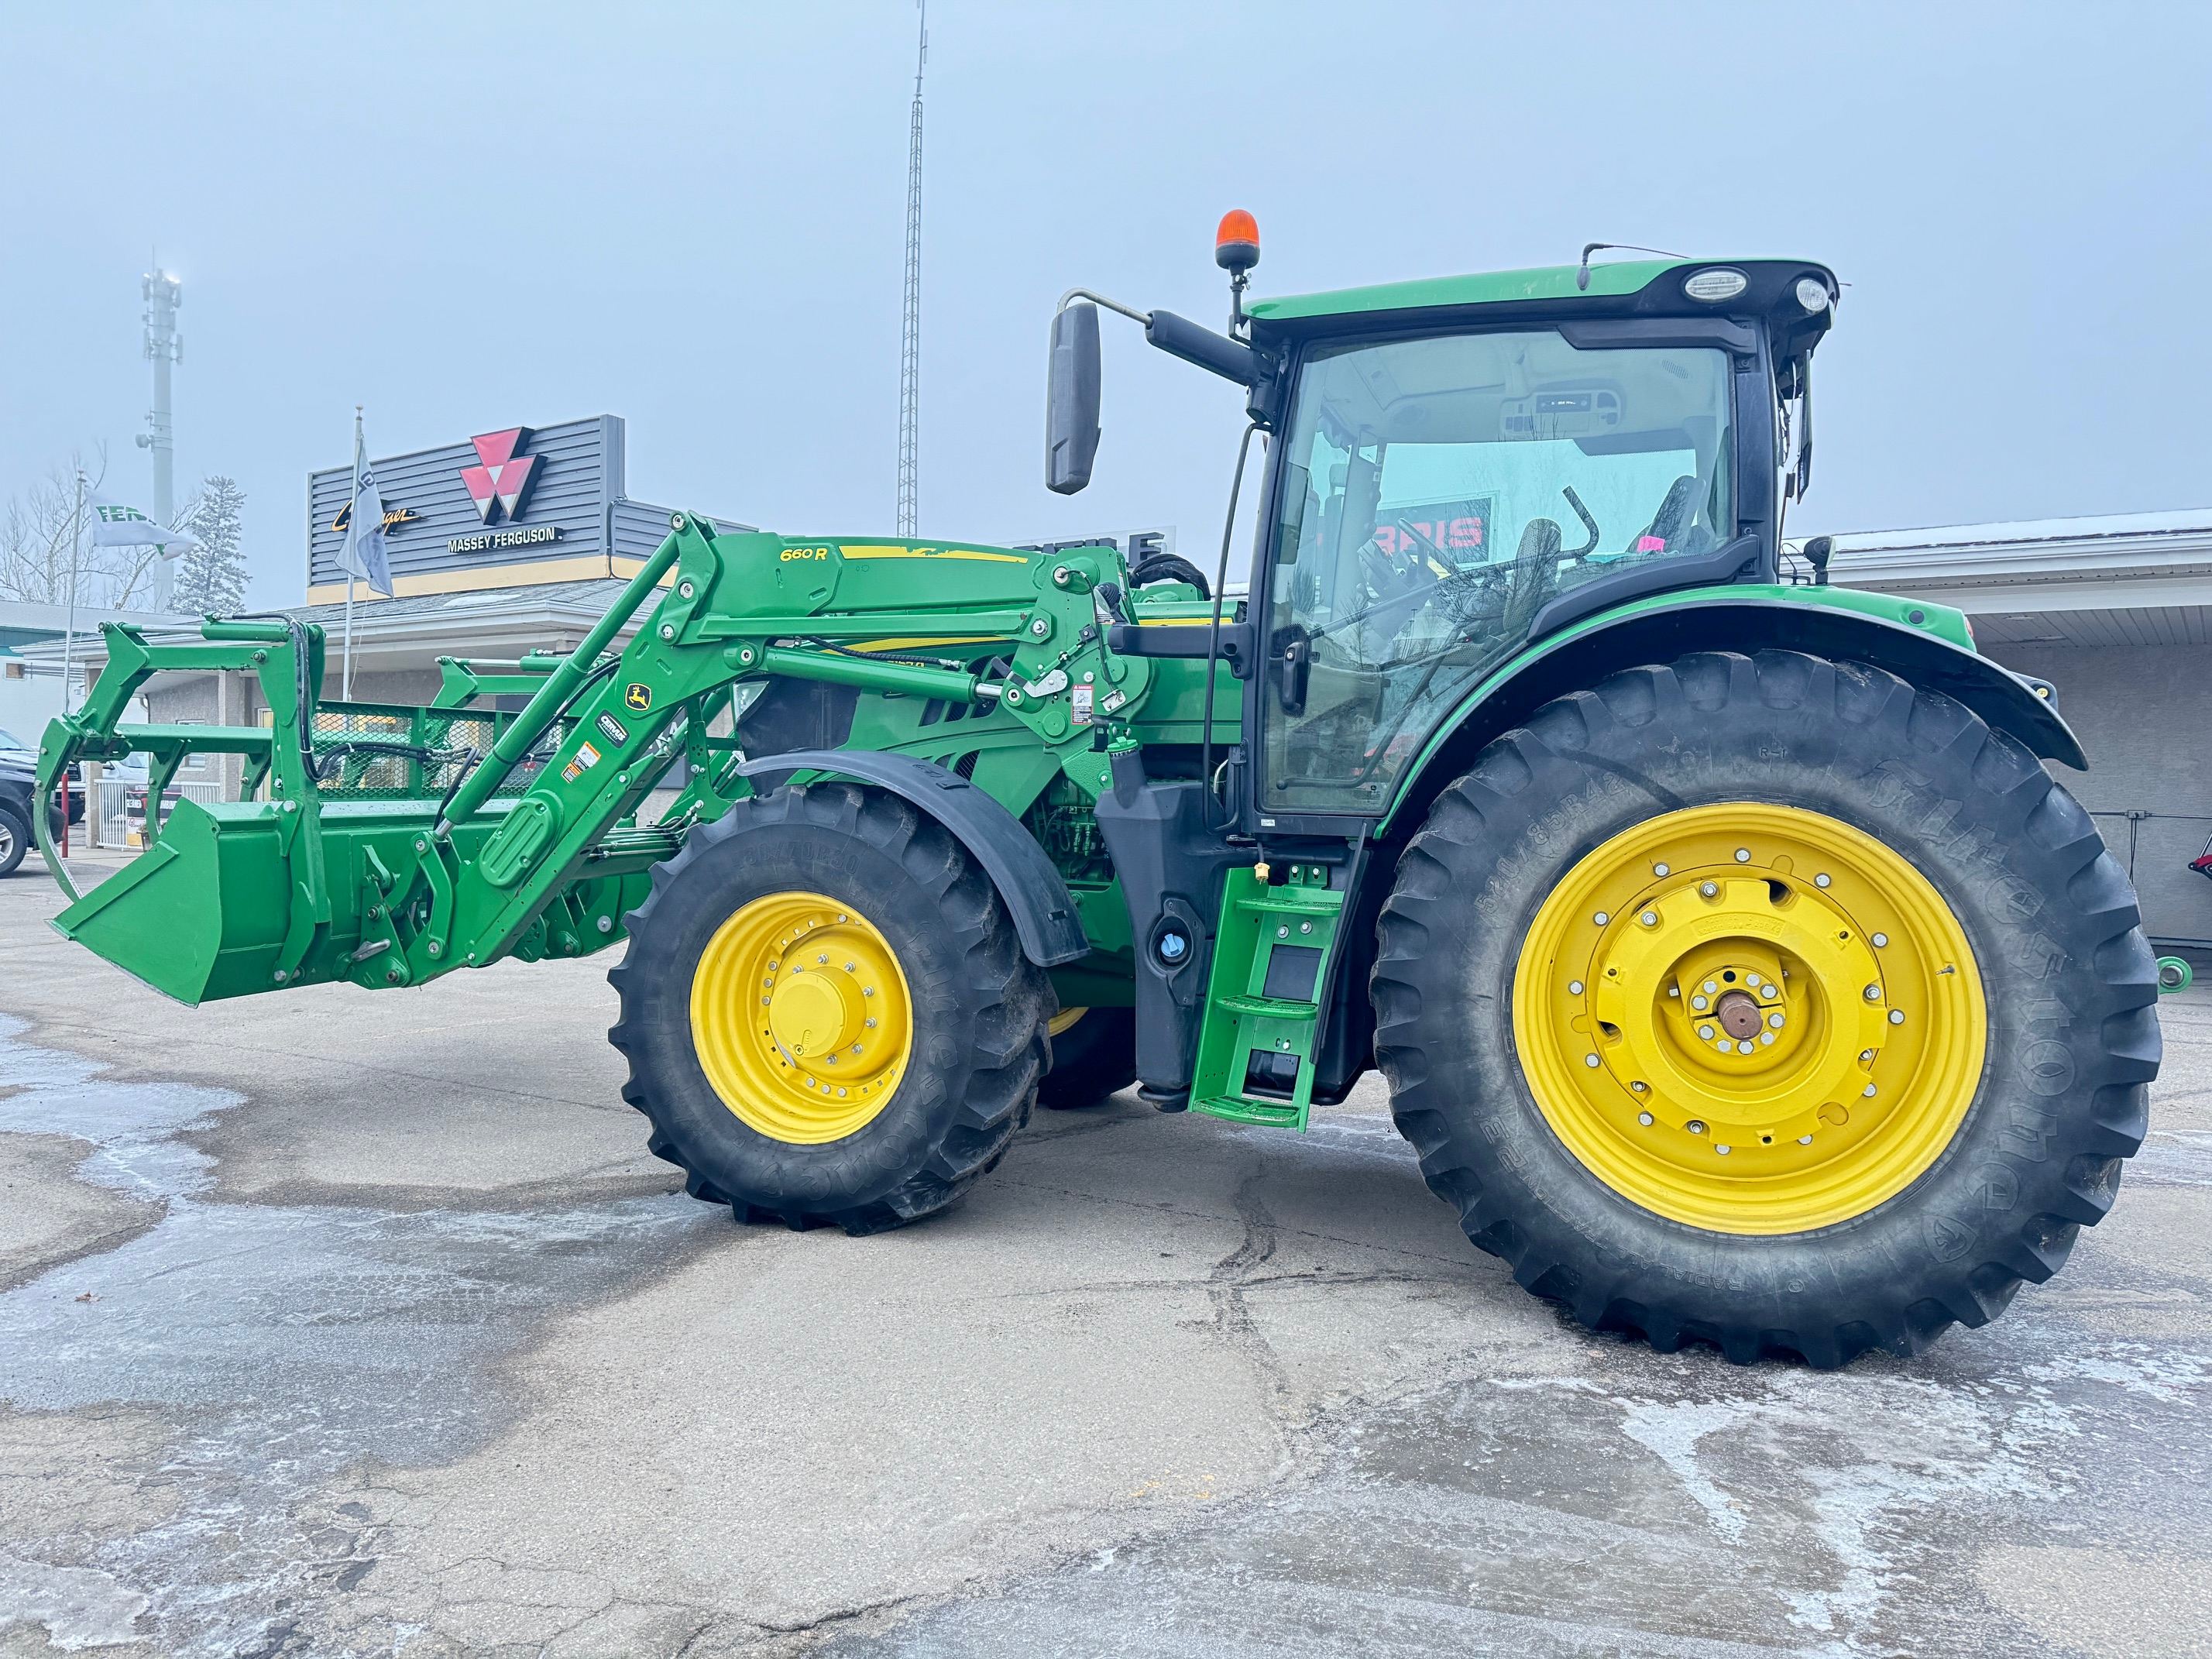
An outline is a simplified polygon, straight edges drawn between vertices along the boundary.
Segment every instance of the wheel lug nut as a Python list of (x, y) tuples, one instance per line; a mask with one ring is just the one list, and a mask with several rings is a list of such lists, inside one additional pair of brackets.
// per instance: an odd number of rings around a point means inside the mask
[(1798, 1144), (1804, 1146), (1808, 1146), (1812, 1144), (1813, 1137), (1809, 1134), (1798, 1136)]
[(1752, 855), (1748, 848), (1737, 848), (1735, 854), (1735, 861), (1741, 864), (1749, 862)]
[(1709, 1024), (1705, 1024), (1698, 1026), (1698, 1033), (1701, 1038), (1706, 1040), (1712, 1040), (1715, 1035), (1714, 1028)]
[(1863, 1096), (1866, 1097), (1874, 1097), (1877, 1092), (1877, 1086), (1870, 1082), (1863, 1089)]
[(1640, 922), (1646, 927), (1656, 927), (1660, 919), (1656, 912), (1652, 910), (1645, 910), (1639, 918)]
[(1663, 878), (1670, 874), (1670, 866), (1663, 862), (1653, 865), (1653, 872), (1656, 877)]
[(1768, 1017), (1768, 1025), (1776, 1030), (1782, 1029), (1785, 1024), (1785, 1018), (1781, 1012), (1774, 1012)]
[(1593, 920), (1595, 925), (1601, 927), (1608, 924), (1609, 919), (1608, 914), (1601, 910), (1594, 914)]
[(1584, 982), (1579, 980), (1570, 981), (1568, 988), (1570, 994), (1578, 996), (1584, 992)]
[(1876, 948), (1885, 948), (1888, 942), (1888, 936), (1883, 933), (1875, 933), (1871, 939), (1872, 945)]
[(1706, 1133), (1706, 1125), (1703, 1121), (1692, 1119), (1685, 1127), (1688, 1133), (1701, 1135)]
[(1863, 995), (1868, 1001), (1880, 1001), (1882, 993), (1879, 984), (1869, 984), (1864, 988)]
[(1703, 983), (1702, 989), (1709, 994), (1716, 993), (1718, 988), (1717, 981), (1709, 979)]
[(1650, 1127), (1654, 1123), (1654, 1117), (1651, 1113), (1645, 1111), (1638, 1113), (1638, 1121), (1640, 1126)]
[(1716, 897), (1719, 891), (1717, 884), (1708, 881), (1700, 884), (1699, 890), (1701, 896), (1709, 899)]
[(1648, 1092), (1648, 1085), (1640, 1080), (1632, 1081), (1631, 1086), (1632, 1091), (1640, 1094)]
[(1590, 1053), (1586, 1055), (1584, 1062), (1587, 1067), (1595, 1068), (1601, 1065), (1601, 1056), (1595, 1053)]
[(1889, 1023), (1894, 1025), (1902, 1024), (1905, 1021), (1905, 1012), (1899, 1009), (1891, 1009), (1888, 1017)]
[(1717, 1154), (1724, 1156), (1729, 1154), (1732, 1150), (1731, 1146), (1726, 1144), (1718, 1144), (1714, 1147)]
[(1738, 1042), (1736, 1047), (1739, 1053), (1744, 1054), (1748, 1054), (1753, 1052), (1753, 1044), (1748, 1041)]
[(1695, 1011), (1703, 1012), (1709, 1006), (1709, 1000), (1705, 996), (1700, 995), (1692, 998), (1692, 1006)]
[(1831, 885), (1831, 877), (1826, 872), (1816, 873), (1814, 879), (1816, 887), (1825, 889)]

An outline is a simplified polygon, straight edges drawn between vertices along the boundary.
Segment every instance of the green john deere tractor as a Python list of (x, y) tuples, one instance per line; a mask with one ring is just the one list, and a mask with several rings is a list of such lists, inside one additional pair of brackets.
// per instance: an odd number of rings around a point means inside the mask
[[(2112, 1203), (2159, 1062), (2155, 970), (2127, 879), (2045, 760), (2085, 763), (2045, 686), (1984, 659), (1954, 611), (1826, 586), (1824, 563), (1784, 575), (1781, 518), (1809, 478), (1809, 365), (1838, 291), (1825, 267), (1791, 259), (1589, 264), (1243, 303), (1257, 233), (1232, 214), (1216, 252), (1233, 279), (1229, 332), (1075, 291), (1053, 319), (1047, 467), (1052, 489), (1081, 489), (1098, 444), (1100, 308), (1133, 319), (1153, 344), (1242, 388), (1259, 450), (1260, 532), (1248, 592), (1180, 558), (865, 537), (726, 533), (686, 514), (576, 651), (502, 665), (455, 664), (430, 708), (325, 703), (321, 635), (288, 619), (212, 621), (188, 641), (112, 626), (98, 685), (44, 740), (43, 789), (79, 759), (151, 756), (150, 850), (59, 915), (61, 932), (186, 1002), (337, 981), (383, 990), (495, 963), (628, 949), (613, 972), (629, 1100), (696, 1196), (753, 1218), (873, 1232), (942, 1210), (999, 1162), (1036, 1103), (1079, 1108), (1131, 1083), (1153, 1107), (1294, 1130), (1376, 1066), (1431, 1187), (1524, 1286), (1593, 1327), (1835, 1366), (1874, 1346), (1908, 1354), (1954, 1321), (1978, 1326), (2058, 1266)], [(149, 673), (190, 668), (251, 672), (273, 717), (264, 728), (118, 724)], [(253, 799), (161, 811), (161, 788), (188, 752), (242, 754)]]

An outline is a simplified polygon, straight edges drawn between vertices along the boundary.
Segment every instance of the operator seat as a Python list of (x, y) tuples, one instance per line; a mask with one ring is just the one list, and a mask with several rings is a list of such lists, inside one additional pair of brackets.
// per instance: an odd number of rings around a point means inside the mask
[(1713, 538), (1709, 527), (1693, 522), (1705, 486), (1694, 474), (1679, 477), (1668, 489), (1649, 526), (1627, 550), (1632, 553), (1692, 553), (1710, 550)]
[(1559, 523), (1549, 518), (1531, 519), (1522, 531), (1511, 568), (1502, 623), (1504, 639), (1516, 641), (1525, 635), (1536, 613), (1557, 592), (1563, 535)]

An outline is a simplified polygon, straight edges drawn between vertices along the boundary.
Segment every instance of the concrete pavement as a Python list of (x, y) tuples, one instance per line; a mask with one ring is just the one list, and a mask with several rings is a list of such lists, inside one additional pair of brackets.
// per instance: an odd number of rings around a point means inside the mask
[(1423, 1184), (1372, 1080), (1304, 1139), (1113, 1105), (1038, 1121), (963, 1206), (925, 1225), (870, 1239), (745, 1228), (683, 1197), (620, 1098), (603, 963), (506, 964), (412, 993), (319, 988), (190, 1012), (143, 990), (45, 929), (58, 895), (34, 858), (0, 895), (0, 1654), (2178, 1654), (2211, 1651), (2212, 995), (2170, 1000), (2152, 1141), (2064, 1275), (1912, 1364), (1877, 1358), (1837, 1376), (1651, 1352), (1566, 1328), (1470, 1248)]

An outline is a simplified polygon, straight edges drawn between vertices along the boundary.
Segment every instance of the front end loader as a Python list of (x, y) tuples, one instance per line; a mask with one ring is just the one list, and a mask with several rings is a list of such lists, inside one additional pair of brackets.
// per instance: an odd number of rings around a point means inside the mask
[[(1229, 521), (1255, 449), (1260, 528), (1245, 592), (1180, 558), (865, 537), (730, 533), (678, 514), (663, 544), (575, 651), (498, 667), (456, 664), (428, 709), (325, 702), (321, 634), (289, 619), (210, 621), (191, 640), (111, 625), (100, 681), (45, 737), (43, 790), (82, 760), (151, 756), (148, 852), (60, 913), (59, 931), (187, 1003), (343, 980), (368, 991), (420, 986), (465, 968), (614, 950), (628, 1098), (694, 1194), (749, 1218), (874, 1232), (942, 1210), (1000, 1160), (1035, 1105), (1085, 1107), (1132, 1083), (1154, 1108), (1295, 1130), (1376, 1068), (1430, 1185), (1522, 1285), (1591, 1327), (1830, 1366), (1992, 1318), (2110, 1208), (2157, 1067), (2156, 972), (2125, 877), (2045, 762), (2086, 763), (2046, 685), (1982, 658), (1957, 611), (1827, 585), (1824, 565), (1784, 567), (1782, 518), (1810, 480), (1810, 361), (1834, 316), (1835, 278), (1808, 261), (1632, 261), (1418, 282), (1246, 305), (1257, 230), (1232, 214), (1216, 249), (1234, 284), (1228, 332), (1075, 290), (1052, 325), (1047, 484), (1079, 490), (1099, 449), (1101, 311), (1241, 390), (1248, 416)], [(270, 718), (263, 726), (131, 726), (121, 717), (149, 675), (180, 668), (250, 673)], [(248, 799), (159, 810), (163, 786), (188, 753), (241, 755)]]

